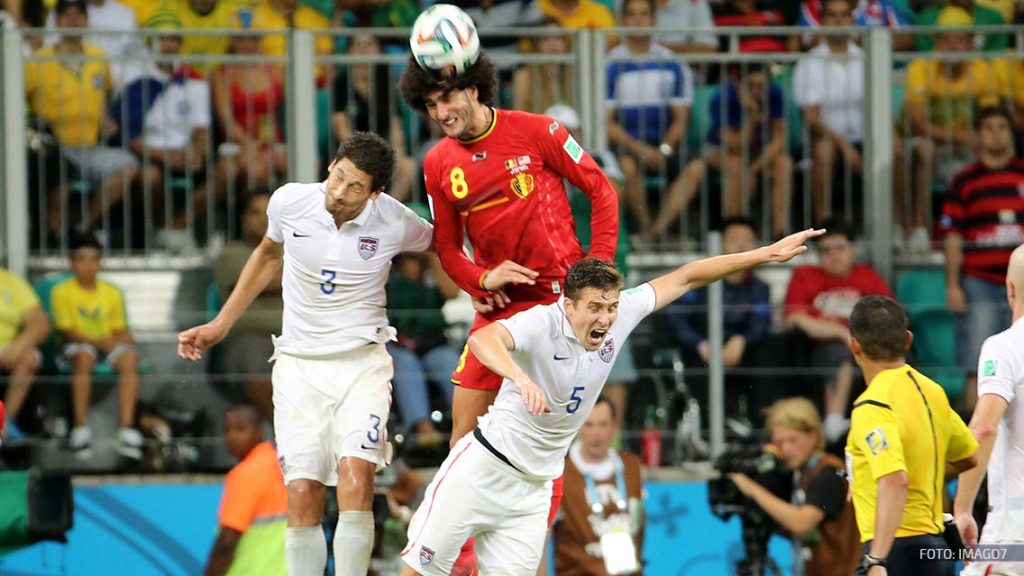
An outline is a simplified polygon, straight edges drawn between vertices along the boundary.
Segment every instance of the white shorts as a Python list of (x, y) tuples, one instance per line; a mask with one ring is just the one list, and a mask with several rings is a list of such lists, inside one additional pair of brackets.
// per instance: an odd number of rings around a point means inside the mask
[[(1015, 509), (1013, 510), (993, 510), (988, 515), (978, 543), (984, 545), (1003, 544), (1014, 544), (1018, 546), (1024, 545), (1024, 510)], [(969, 563), (961, 572), (961, 576), (1024, 576), (1024, 562), (993, 562), (978, 561)]]
[(72, 371), (74, 358), (79, 352), (84, 352), (88, 354), (112, 368), (116, 362), (123, 354), (136, 351), (132, 344), (123, 343), (117, 344), (108, 354), (104, 355), (99, 352), (93, 345), (80, 342), (74, 342), (65, 345), (61, 353), (56, 360), (58, 368), (63, 371)]
[(345, 457), (355, 457), (375, 463), (380, 467), (386, 466), (390, 457), (386, 429), (391, 401), (392, 361), (383, 344), (372, 344), (328, 358), (303, 358), (277, 353), (272, 372), (275, 434), (279, 459), (286, 484), (296, 479), (310, 479), (329, 486), (337, 485), (339, 461)]
[(470, 433), (457, 442), (427, 488), (425, 498), (412, 518), (408, 530), (409, 542), (401, 554), (404, 562), (419, 574), (429, 576), (448, 576), (463, 545), (470, 536), (475, 536), (475, 550), (480, 574), (509, 576), (534, 576), (540, 563), (547, 530), (547, 519), (550, 508), (552, 483), (527, 477), (493, 455)]

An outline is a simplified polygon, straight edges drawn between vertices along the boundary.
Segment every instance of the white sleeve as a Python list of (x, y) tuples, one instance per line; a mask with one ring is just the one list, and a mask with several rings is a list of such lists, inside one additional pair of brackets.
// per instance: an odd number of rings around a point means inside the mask
[(268, 225), (266, 236), (276, 243), (284, 243), (284, 238), (281, 217), (281, 203), (284, 202), (285, 190), (286, 186), (282, 186), (275, 191), (271, 196), (267, 209)]
[(820, 91), (820, 83), (815, 79), (816, 73), (821, 72), (815, 64), (813, 60), (815, 56), (807, 56), (799, 60), (795, 69), (793, 79), (793, 94), (795, 101), (800, 108), (820, 105), (822, 99)]
[(615, 322), (627, 325), (630, 332), (646, 317), (653, 312), (656, 304), (656, 294), (652, 286), (647, 282), (636, 287), (625, 290), (621, 292), (617, 318)]
[(1024, 381), (1024, 370), (1019, 351), (1010, 350), (1008, 339), (1000, 338), (1001, 334), (987, 338), (983, 345), (979, 356), (978, 371), (978, 396), (986, 394), (996, 394), (1011, 404), (1015, 397), (1015, 388)]
[(421, 252), (429, 249), (432, 243), (433, 227), (430, 223), (420, 217), (411, 209), (403, 205), (401, 214), (403, 230), (403, 238), (401, 246), (401, 251), (406, 251)]
[[(708, 0), (694, 0), (692, 5), (693, 15), (693, 19), (690, 24), (693, 28), (714, 28), (712, 12)], [(692, 43), (708, 46), (718, 46), (718, 41), (715, 35), (707, 32), (693, 34), (692, 39)]]
[(515, 344), (515, 351), (527, 354), (531, 353), (532, 344), (546, 340), (550, 340), (550, 334), (548, 306), (539, 305), (513, 315), (509, 318), (497, 321), (509, 331)]
[(188, 101), (190, 108), (189, 112), (191, 125), (193, 129), (209, 128), (211, 124), (211, 105), (209, 85), (206, 81), (190, 81), (188, 85)]

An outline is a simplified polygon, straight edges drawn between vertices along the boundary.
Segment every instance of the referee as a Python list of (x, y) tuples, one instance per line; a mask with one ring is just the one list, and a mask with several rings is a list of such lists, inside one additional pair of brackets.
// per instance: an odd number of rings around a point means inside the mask
[(905, 575), (953, 576), (955, 563), (943, 538), (942, 497), (945, 478), (976, 466), (974, 453), (979, 445), (965, 424), (951, 408), (943, 388), (905, 363), (905, 357), (913, 338), (904, 309), (892, 299), (880, 296), (867, 296), (857, 303), (850, 318), (850, 347), (867, 383), (867, 389), (854, 403), (846, 449), (846, 455), (856, 519), (864, 547), (863, 561), (855, 574), (864, 576)]

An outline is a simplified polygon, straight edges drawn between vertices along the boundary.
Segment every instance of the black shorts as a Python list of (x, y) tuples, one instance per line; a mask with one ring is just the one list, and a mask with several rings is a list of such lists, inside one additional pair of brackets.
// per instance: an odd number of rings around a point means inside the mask
[[(941, 534), (909, 537), (895, 538), (886, 560), (887, 573), (892, 576), (915, 576), (919, 575), (938, 576), (954, 576), (956, 561), (949, 559), (949, 548)], [(855, 570), (855, 576), (867, 576), (862, 564)], [(869, 552), (871, 541), (864, 544), (863, 551), (865, 555)], [(928, 553), (933, 550), (940, 552)]]

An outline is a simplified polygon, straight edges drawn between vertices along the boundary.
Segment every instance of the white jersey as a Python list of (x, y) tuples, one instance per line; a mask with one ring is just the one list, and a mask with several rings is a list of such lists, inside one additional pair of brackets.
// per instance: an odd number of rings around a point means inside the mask
[(587, 351), (573, 333), (564, 311), (564, 298), (550, 305), (539, 305), (499, 322), (512, 334), (516, 348), (511, 354), (517, 363), (545, 393), (547, 403), (552, 412), (536, 416), (529, 413), (517, 386), (508, 379), (504, 380), (494, 403), (480, 420), (479, 427), (484, 438), (523, 473), (541, 479), (553, 479), (561, 476), (568, 447), (590, 413), (627, 338), (641, 320), (654, 310), (656, 293), (649, 283), (621, 292), (617, 318), (610, 328), (602, 346), (597, 351)]
[(1006, 400), (1009, 405), (1000, 425), (988, 468), (989, 505), (996, 509), (1019, 510), (1024, 509), (1024, 397), (1024, 323), (1024, 319), (1019, 319), (1009, 329), (987, 338), (982, 347), (978, 367), (978, 395), (995, 394)]
[(269, 223), (267, 235), (272, 241), (285, 244), (282, 290), (284, 304), (282, 334), (276, 341), (277, 351), (289, 354), (310, 357), (328, 356), (351, 350), (371, 342), (382, 343), (394, 338), (396, 332), (387, 324), (385, 287), (391, 268), (391, 259), (400, 252), (427, 250), (431, 243), (433, 227), (406, 206), (384, 193), (370, 201), (359, 215), (339, 228), (325, 206), (324, 183), (286, 184), (273, 193), (267, 209)]

